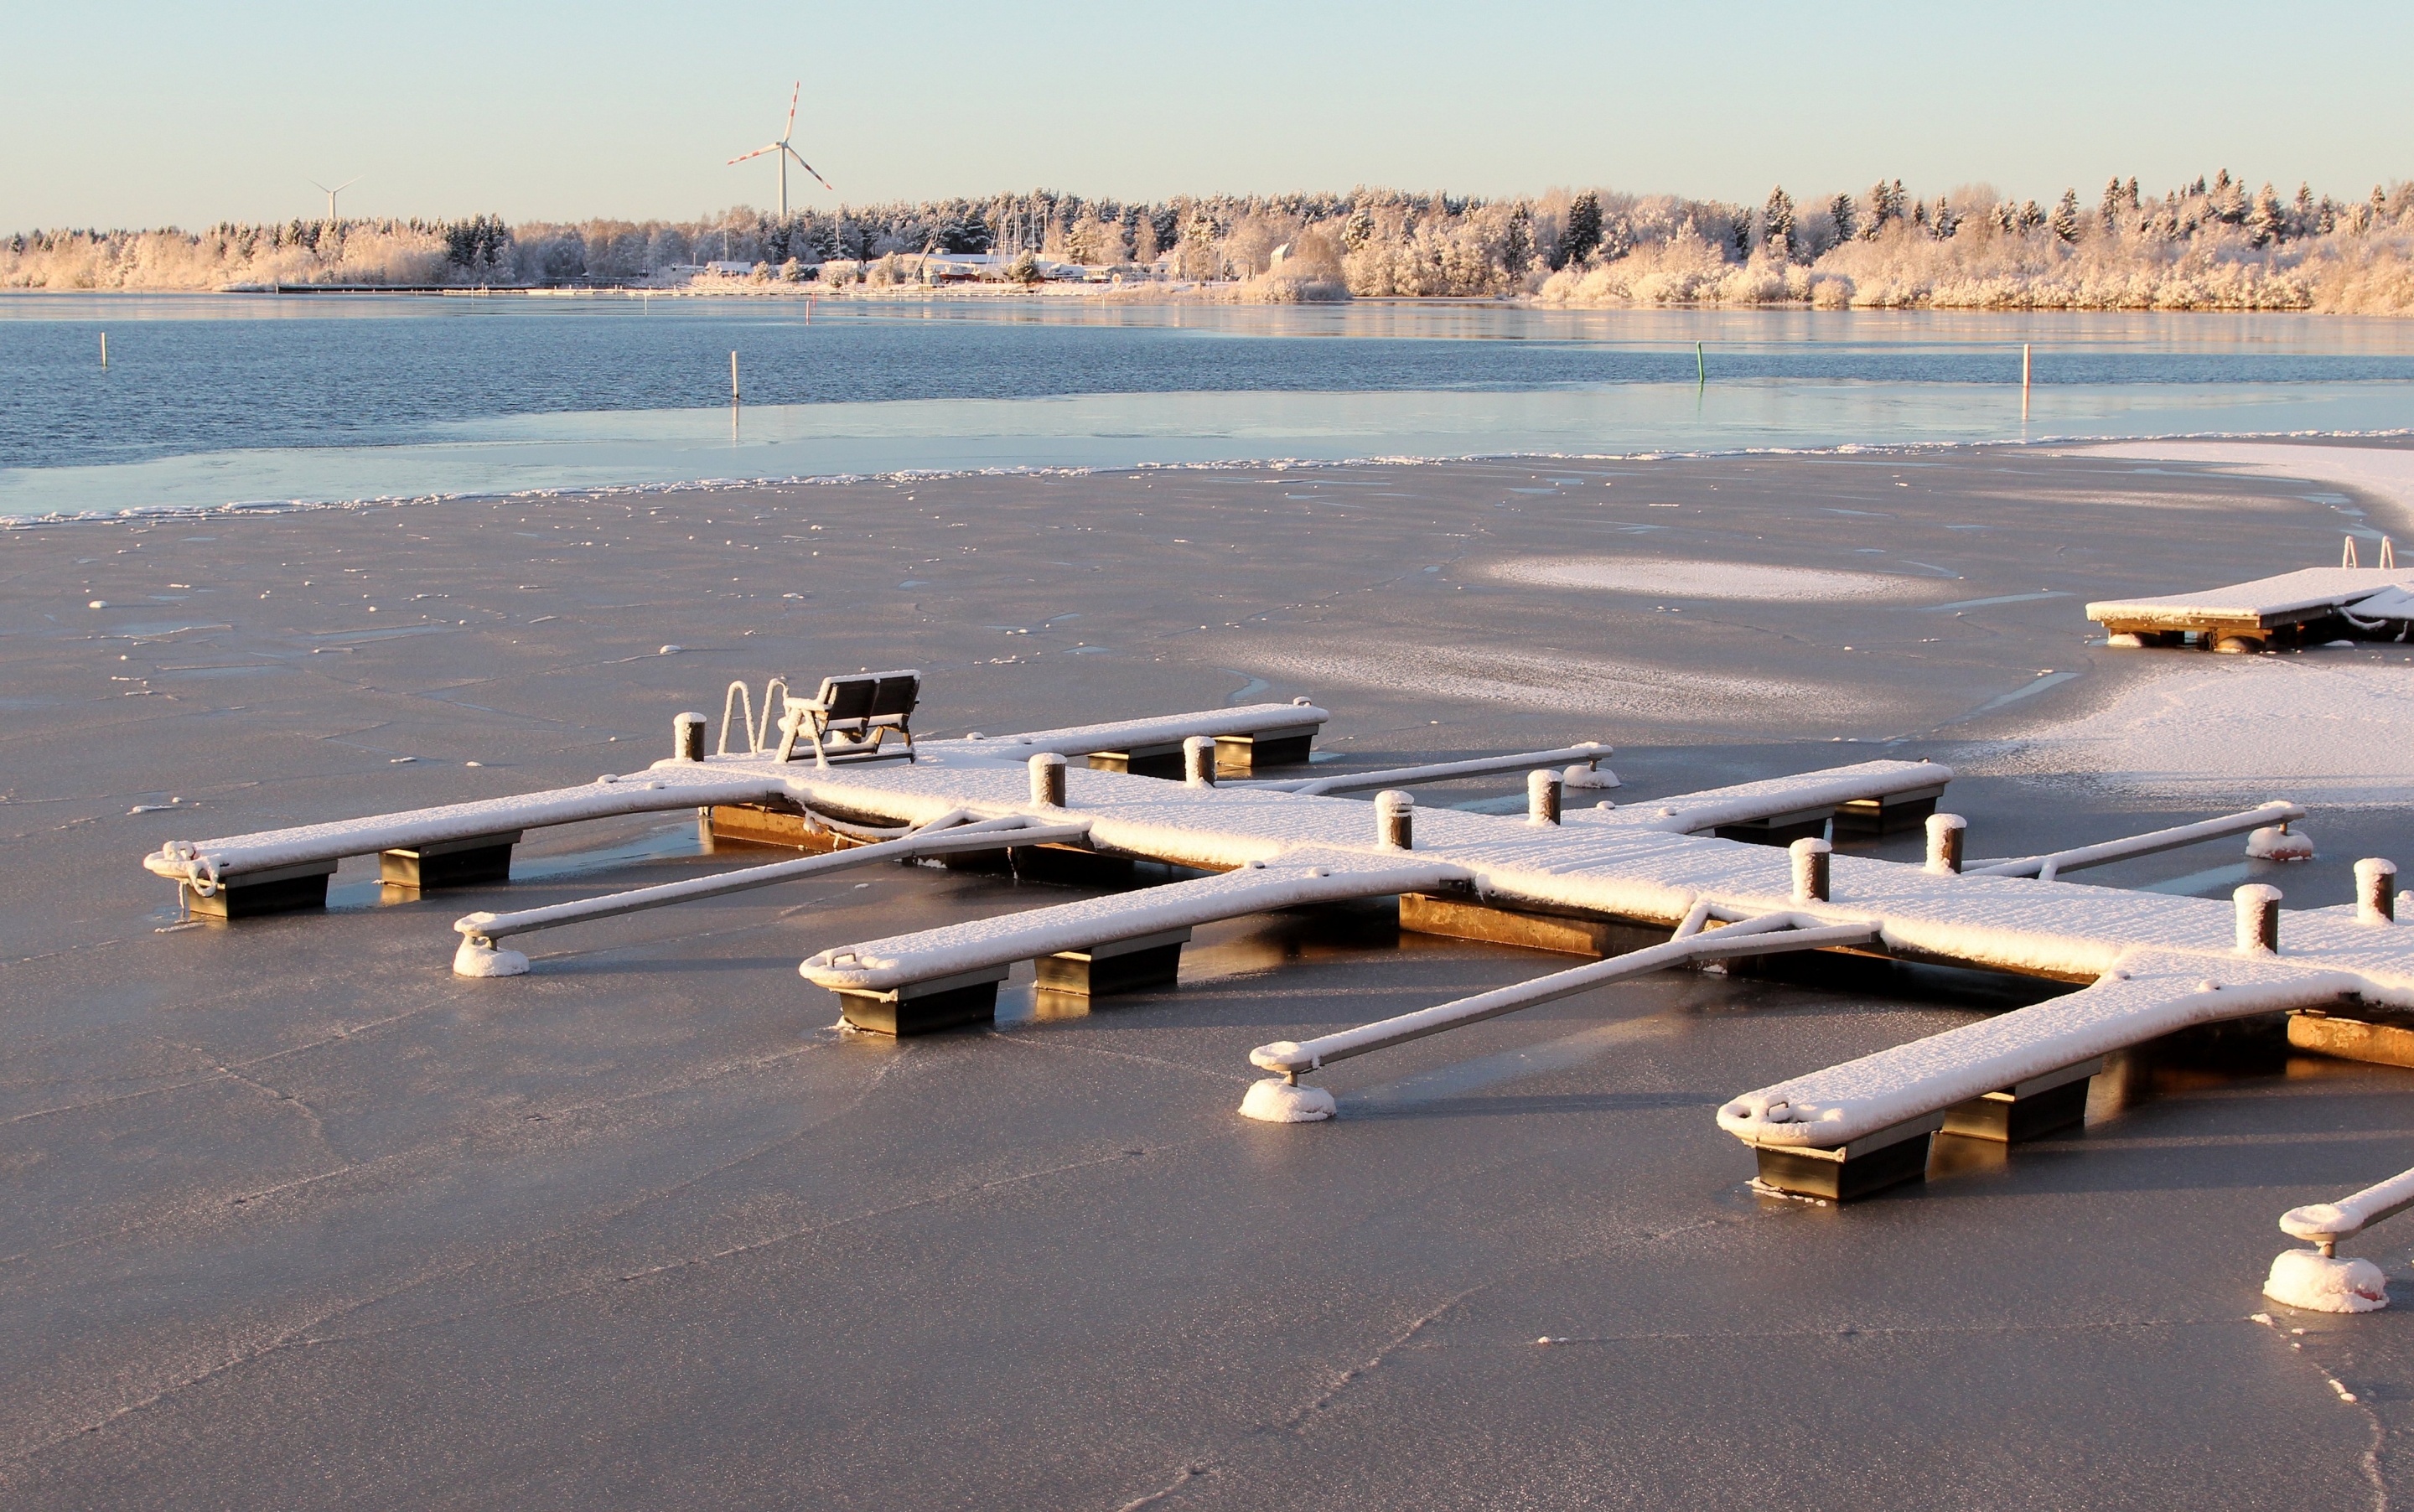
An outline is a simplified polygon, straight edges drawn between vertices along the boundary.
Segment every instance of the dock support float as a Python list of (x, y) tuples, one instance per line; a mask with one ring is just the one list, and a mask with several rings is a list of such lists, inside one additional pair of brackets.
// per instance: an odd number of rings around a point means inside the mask
[(1192, 930), (1185, 926), (1125, 940), (1101, 942), (1080, 950), (1056, 953), (1035, 961), (1037, 989), (1094, 998), (1174, 986), (1183, 947), (1191, 940)]
[(1008, 975), (1008, 967), (1001, 965), (906, 985), (886, 992), (841, 989), (837, 992), (845, 1022), (858, 1029), (897, 1036), (920, 1034), (991, 1019), (994, 1017), (997, 987)]
[(181, 884), (190, 912), (198, 916), (231, 920), (324, 908), (329, 878), (336, 868), (336, 861), (328, 859), (259, 870), (220, 879), (207, 892), (191, 881)]
[(508, 882), (514, 848), (523, 836), (515, 830), (384, 851), (380, 855), (380, 880), (384, 884), (424, 891)]

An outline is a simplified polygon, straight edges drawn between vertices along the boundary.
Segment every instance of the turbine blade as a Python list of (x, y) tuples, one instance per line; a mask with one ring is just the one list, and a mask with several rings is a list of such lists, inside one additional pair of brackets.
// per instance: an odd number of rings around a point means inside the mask
[(330, 190), (324, 185), (314, 180), (309, 180), (306, 182), (311, 182), (314, 187), (319, 189), (321, 193), (327, 193), (335, 192)]
[(800, 79), (792, 90), (792, 98), (782, 141), (786, 141), (792, 133), (801, 88)]
[(782, 143), (772, 143), (728, 160), (728, 165), (733, 165), (782, 149)]
[(782, 143), (788, 155), (796, 159), (800, 166), (827, 190), (835, 192), (833, 187), (798, 154), (791, 146)]
[(348, 181), (343, 185), (336, 186), (337, 191), (350, 187), (362, 181), (363, 176), (356, 176), (354, 180)]

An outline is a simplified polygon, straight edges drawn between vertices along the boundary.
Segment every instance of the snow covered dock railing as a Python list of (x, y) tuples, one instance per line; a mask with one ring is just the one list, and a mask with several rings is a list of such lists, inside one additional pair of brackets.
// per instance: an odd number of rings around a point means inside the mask
[(1021, 816), (958, 823), (961, 809), (944, 825), (935, 823), (905, 837), (822, 854), (507, 913), (473, 912), (458, 920), (454, 926), (464, 938), (453, 964), (455, 973), (478, 978), (525, 974), (529, 959), (517, 951), (497, 951), (494, 941), (515, 935), (739, 892), (886, 862), (1081, 840), (1091, 829), (1087, 820), (1051, 824)]
[[(1798, 913), (1780, 912), (1753, 917), (1705, 934), (1682, 929), (1677, 939), (1529, 981), (1300, 1043), (1279, 1042), (1253, 1049), (1249, 1060), (1259, 1068), (1281, 1073), (1281, 1080), (1255, 1084), (1241, 1107), (1244, 1116), (1275, 1122), (1311, 1121), (1332, 1116), (1335, 1105), (1328, 1090), (1297, 1086), (1299, 1076), (1335, 1061), (1363, 1055), (1669, 968), (1706, 961), (1869, 943), (1879, 935), (1875, 924), (1833, 925)], [(1708, 909), (1697, 906), (1685, 924), (1697, 930)]]
[(2346, 1313), (2377, 1311), (2388, 1306), (2386, 1276), (2368, 1260), (2338, 1258), (2335, 1252), (2336, 1242), (2414, 1207), (2414, 1171), (2407, 1171), (2332, 1203), (2318, 1203), (2292, 1208), (2282, 1216), (2278, 1225), (2291, 1237), (2313, 1243), (2316, 1249), (2284, 1251), (2272, 1265), (2264, 1287), (2265, 1294), (2280, 1303), (2306, 1310)]
[[(849, 1023), (885, 1032), (912, 1033), (987, 1017), (993, 1012), (995, 988), (1015, 962), (1077, 956), (1085, 969), (1125, 954), (1105, 947), (1138, 941), (1153, 953), (1149, 980), (1170, 982), (1180, 946), (1198, 925), (1280, 909), (1368, 898), (1450, 886), (1468, 880), (1465, 868), (1444, 862), (1379, 858), (1352, 852), (1303, 851), (1281, 859), (1213, 876), (906, 934), (824, 951), (800, 963), (799, 975), (838, 994)], [(1117, 991), (1138, 985), (1129, 976), (1117, 976)], [(1071, 990), (1096, 990), (1085, 982)]]
[(1591, 770), (1598, 762), (1615, 753), (1612, 748), (1599, 743), (1588, 742), (1569, 748), (1310, 778), (1257, 780), (1232, 785), (1250, 791), (1281, 792), (1303, 796), (1332, 795), (1379, 788), (1414, 786), (1478, 776), (1579, 763)]
[(1719, 1109), (1719, 1125), (1756, 1149), (1764, 1181), (1785, 1190), (1842, 1199), (1920, 1175), (1926, 1164), (1926, 1136), (1966, 1112), (1967, 1133), (2017, 1140), (2079, 1120), (2084, 1110), (2084, 1083), (2105, 1055), (2196, 1025), (2332, 1003), (2362, 986), (2353, 973), (2288, 965), (2280, 960), (2137, 949), (2123, 956), (2095, 984), (2079, 991), (1747, 1093)]
[(1964, 876), (2035, 877), (2049, 882), (2061, 873), (2170, 850), (2270, 826), (2280, 826), (2307, 818), (2307, 810), (2293, 803), (2275, 800), (2242, 813), (2047, 854), (2016, 859), (1971, 863), (1965, 867)]
[(2333, 1254), (2335, 1242), (2414, 1207), (2414, 1170), (2407, 1171), (2332, 1203), (2317, 1203), (2290, 1209), (2280, 1218), (2279, 1226), (2291, 1237), (2317, 1244), (2323, 1256)]

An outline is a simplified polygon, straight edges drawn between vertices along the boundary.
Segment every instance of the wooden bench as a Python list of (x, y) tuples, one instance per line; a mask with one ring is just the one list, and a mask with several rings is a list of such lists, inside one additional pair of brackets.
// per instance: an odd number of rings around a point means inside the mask
[[(827, 767), (835, 761), (875, 760), (901, 754), (910, 762), (916, 760), (909, 719), (917, 705), (921, 676), (916, 669), (827, 677), (812, 699), (785, 698), (777, 759), (783, 763), (794, 759), (799, 740), (810, 740), (818, 766)], [(885, 752), (881, 747), (892, 731), (903, 738), (902, 753)]]

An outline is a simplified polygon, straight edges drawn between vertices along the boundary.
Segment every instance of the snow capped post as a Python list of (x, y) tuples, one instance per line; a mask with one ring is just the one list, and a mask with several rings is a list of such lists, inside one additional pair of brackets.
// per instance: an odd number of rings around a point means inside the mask
[(1828, 901), (1830, 893), (1830, 859), (1832, 847), (1829, 841), (1815, 837), (1794, 840), (1789, 847), (1792, 867), (1792, 896), (1796, 902)]
[(705, 757), (705, 737), (706, 715), (694, 712), (683, 712), (674, 717), (674, 758), (679, 762), (701, 763)]
[(1183, 743), (1185, 786), (1192, 788), (1213, 787), (1215, 783), (1215, 743), (1212, 736), (1193, 735), (1185, 738)]
[(1409, 793), (1396, 790), (1386, 790), (1376, 796), (1375, 805), (1378, 820), (1378, 843), (1388, 849), (1405, 851), (1413, 850), (1412, 828), (1414, 799)]
[(2279, 890), (2267, 884), (2251, 883), (2237, 888), (2233, 894), (2236, 912), (2236, 951), (2243, 955), (2276, 954), (2279, 948), (2278, 905), (2284, 896)]
[(1932, 875), (1958, 875), (1962, 871), (1967, 823), (1962, 816), (1947, 813), (1933, 813), (1926, 819), (1927, 851), (1925, 871)]
[(1036, 807), (1064, 808), (1066, 801), (1066, 761), (1063, 755), (1051, 751), (1033, 755), (1029, 761), (1031, 800)]
[(1538, 825), (1558, 825), (1561, 822), (1563, 778), (1557, 773), (1544, 768), (1529, 772), (1527, 778), (1528, 822)]
[(2394, 923), (2395, 907), (2394, 882), (2397, 870), (2393, 862), (2384, 858), (2364, 858), (2356, 863), (2354, 869), (2357, 884), (2357, 918), (2359, 923), (2369, 925), (2390, 925)]

